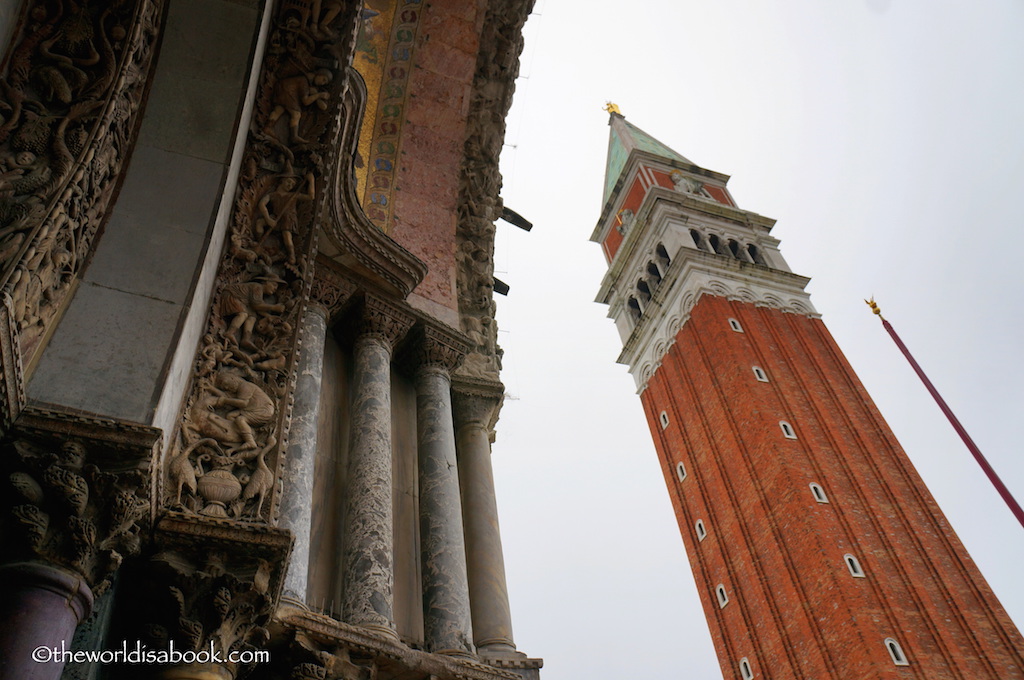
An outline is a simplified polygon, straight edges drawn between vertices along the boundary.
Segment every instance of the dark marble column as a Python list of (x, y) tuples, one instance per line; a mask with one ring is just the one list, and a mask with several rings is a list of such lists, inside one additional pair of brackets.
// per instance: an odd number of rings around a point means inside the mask
[(352, 441), (349, 455), (347, 507), (343, 564), (345, 583), (342, 612), (344, 621), (384, 633), (397, 639), (393, 615), (394, 593), (392, 441), (391, 402), (391, 367), (393, 346), (412, 324), (412, 318), (376, 299), (367, 297), (354, 346), (354, 397), (352, 405)]
[(450, 374), (462, 356), (459, 346), (453, 346), (440, 334), (427, 329), (421, 338), (416, 373), (418, 458), (419, 462), (420, 524), (424, 613), (424, 633), (427, 650), (435, 653), (468, 655), (474, 652), (460, 492), (452, 411)]
[(0, 569), (0, 580), (4, 585), (0, 601), (0, 680), (55, 680), (60, 678), (66, 661), (61, 654), (72, 651), (71, 641), (76, 628), (92, 611), (93, 595), (85, 580), (78, 574), (52, 565), (36, 562), (3, 565)]
[(297, 370), (298, 374), (285, 466), (284, 487), (280, 509), (279, 526), (290, 530), (295, 538), (284, 586), (282, 598), (305, 606), (310, 552), (310, 536), (313, 500), (314, 464), (317, 449), (318, 413), (322, 380), (324, 349), (326, 334), (326, 311), (320, 305), (310, 304), (305, 311), (300, 339), (301, 347)]
[(503, 398), (504, 390), (500, 383), (465, 382), (457, 381), (453, 393), (458, 461), (467, 552), (467, 563), (475, 643), (480, 653), (511, 653), (515, 652), (491, 462), (491, 431)]

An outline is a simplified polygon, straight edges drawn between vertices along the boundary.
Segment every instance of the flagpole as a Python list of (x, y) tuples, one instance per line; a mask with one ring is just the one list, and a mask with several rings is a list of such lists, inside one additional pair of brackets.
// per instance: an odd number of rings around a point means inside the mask
[(887, 331), (913, 368), (953, 427), (959, 435), (1011, 511), (1024, 528), (1024, 512), (961, 424), (900, 338), (890, 323), (882, 316), (877, 304), (872, 300), (865, 301), (879, 318)]

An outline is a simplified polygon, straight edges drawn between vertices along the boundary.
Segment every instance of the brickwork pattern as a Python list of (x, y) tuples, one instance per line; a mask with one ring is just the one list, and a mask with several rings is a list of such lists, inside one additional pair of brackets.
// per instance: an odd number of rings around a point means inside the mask
[[(756, 678), (937, 679), (1024, 678), (1024, 641), (975, 566), (821, 320), (712, 296), (702, 297), (641, 396), (725, 677), (740, 677), (739, 660), (748, 657)], [(909, 665), (895, 665), (886, 647), (887, 637), (898, 641)], [(853, 577), (844, 556), (854, 555), (866, 577)], [(817, 502), (809, 484), (820, 484), (829, 502)], [(722, 584), (730, 601), (721, 607), (714, 589)], [(786, 438), (779, 421), (789, 422), (797, 438)], [(708, 534), (699, 541), (694, 525), (701, 519)], [(766, 372), (768, 383), (756, 379), (754, 365)], [(688, 474), (681, 482), (676, 474), (681, 461)], [(729, 319), (738, 320), (743, 332), (732, 330)]]

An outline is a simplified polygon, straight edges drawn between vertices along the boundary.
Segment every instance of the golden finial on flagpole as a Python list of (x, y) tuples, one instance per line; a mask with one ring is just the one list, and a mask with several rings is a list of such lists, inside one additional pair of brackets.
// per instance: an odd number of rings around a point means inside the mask
[(608, 100), (604, 109), (608, 113), (622, 116), (621, 110), (619, 108), (616, 104)]
[(865, 300), (865, 302), (871, 309), (874, 314), (879, 316), (880, 319), (884, 320), (884, 317), (881, 316), (881, 312), (879, 307), (872, 297), (870, 300)]

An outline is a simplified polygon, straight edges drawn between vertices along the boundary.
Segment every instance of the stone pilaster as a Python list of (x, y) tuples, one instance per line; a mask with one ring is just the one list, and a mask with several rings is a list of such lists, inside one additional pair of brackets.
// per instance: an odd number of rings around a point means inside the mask
[(457, 340), (428, 327), (419, 339), (416, 355), (417, 426), (420, 499), (420, 534), (422, 562), (425, 643), (428, 651), (447, 654), (470, 654), (474, 653), (470, 604), (451, 397), (451, 373), (462, 359), (467, 347)]
[(352, 406), (352, 440), (349, 458), (348, 489), (343, 570), (346, 580), (341, 616), (346, 622), (376, 630), (397, 638), (393, 614), (394, 596), (392, 466), (391, 377), (392, 352), (395, 344), (412, 326), (412, 317), (377, 298), (366, 296), (354, 345), (354, 396)]
[(454, 415), (467, 554), (467, 563), (475, 643), (480, 653), (506, 653), (515, 652), (491, 462), (491, 432), (504, 396), (504, 387), (499, 383), (479, 381), (457, 380), (453, 390)]
[(297, 369), (298, 374), (293, 409), (289, 445), (285, 461), (285, 482), (278, 525), (293, 532), (295, 543), (285, 579), (283, 597), (300, 604), (305, 605), (309, 559), (314, 477), (314, 464), (317, 447), (317, 420), (322, 380), (324, 348), (327, 329), (326, 310), (318, 304), (307, 304), (303, 315), (300, 339), (301, 351)]

